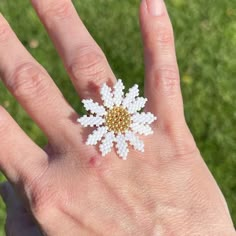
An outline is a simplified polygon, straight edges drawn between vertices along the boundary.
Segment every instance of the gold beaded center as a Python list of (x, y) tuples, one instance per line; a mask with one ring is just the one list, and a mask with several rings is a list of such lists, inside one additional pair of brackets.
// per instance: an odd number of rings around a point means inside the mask
[(121, 133), (126, 131), (129, 127), (131, 123), (131, 117), (127, 110), (125, 108), (118, 106), (119, 107), (115, 107), (109, 110), (108, 110), (107, 114), (105, 118), (105, 123), (109, 130), (110, 131), (112, 131), (116, 133)]

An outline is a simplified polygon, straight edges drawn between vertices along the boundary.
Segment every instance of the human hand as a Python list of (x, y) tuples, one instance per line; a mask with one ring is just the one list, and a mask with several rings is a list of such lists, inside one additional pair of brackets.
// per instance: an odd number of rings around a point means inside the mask
[[(235, 234), (226, 203), (219, 189), (204, 163), (186, 124), (184, 117), (178, 70), (175, 54), (173, 34), (170, 21), (163, 2), (156, 0), (143, 0), (141, 4), (140, 17), (145, 53), (146, 78), (145, 83), (145, 94), (149, 101), (146, 108), (158, 117), (158, 121), (153, 125), (154, 135), (144, 139), (146, 149), (144, 154), (131, 151), (126, 162), (122, 161), (113, 153), (102, 159), (96, 148), (84, 144), (84, 128), (75, 122), (78, 116), (65, 100), (49, 75), (24, 49), (3, 17), (0, 18), (0, 71), (2, 79), (7, 87), (44, 132), (48, 138), (49, 143), (44, 151), (31, 141), (2, 107), (0, 111), (0, 134), (3, 138), (0, 144), (0, 167), (24, 200), (24, 208), (28, 209), (45, 235), (140, 235), (231, 235)], [(80, 97), (98, 99), (96, 95), (102, 83), (115, 84), (115, 77), (100, 49), (91, 37), (78, 17), (70, 1), (66, 0), (31, 0), (34, 6), (59, 52), (74, 85)], [(6, 203), (12, 204), (6, 199)]]

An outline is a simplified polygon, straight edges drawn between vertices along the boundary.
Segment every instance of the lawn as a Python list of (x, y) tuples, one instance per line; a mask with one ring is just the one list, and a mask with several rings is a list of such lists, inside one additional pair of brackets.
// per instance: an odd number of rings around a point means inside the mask
[[(186, 119), (207, 164), (216, 179), (226, 198), (235, 224), (236, 220), (236, 134), (234, 125), (236, 124), (236, 24), (236, 6), (233, 0), (200, 0), (196, 1), (176, 0), (166, 0), (175, 31), (177, 53), (181, 76), (181, 84), (184, 98)], [(134, 81), (143, 87), (144, 70), (142, 56), (142, 45), (139, 31), (138, 14), (139, 0), (128, 1), (124, 0), (92, 0), (80, 1), (73, 1), (76, 7), (89, 30), (106, 54), (117, 77), (124, 79), (126, 85), (132, 85)], [(70, 103), (76, 110), (80, 111), (80, 103), (57, 54), (45, 31), (32, 8), (27, 0), (0, 0), (0, 11), (7, 19), (25, 46), (39, 62), (45, 66)], [(42, 146), (47, 142), (42, 133), (22, 109), (0, 82), (0, 103), (7, 109), (20, 125), (35, 142)], [(4, 235), (3, 230), (5, 211), (2, 201), (0, 207), (0, 235)]]

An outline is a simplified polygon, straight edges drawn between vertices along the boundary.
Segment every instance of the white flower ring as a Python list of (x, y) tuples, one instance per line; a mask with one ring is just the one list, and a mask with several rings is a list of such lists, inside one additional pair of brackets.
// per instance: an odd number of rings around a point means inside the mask
[(122, 81), (118, 79), (118, 82), (114, 85), (113, 90), (105, 84), (102, 85), (100, 92), (103, 103), (103, 106), (90, 99), (81, 100), (85, 108), (90, 114), (82, 117), (77, 120), (82, 126), (86, 127), (90, 126), (91, 127), (95, 126), (97, 127), (88, 137), (86, 144), (89, 145), (95, 145), (100, 141), (99, 149), (103, 157), (110, 152), (115, 144), (118, 156), (126, 161), (129, 150), (128, 147), (128, 142), (136, 150), (144, 152), (144, 144), (137, 135), (148, 135), (153, 134), (153, 131), (149, 125), (157, 119), (152, 113), (139, 112), (145, 105), (148, 99), (139, 96), (139, 90), (138, 85), (135, 85), (124, 95), (124, 86)]

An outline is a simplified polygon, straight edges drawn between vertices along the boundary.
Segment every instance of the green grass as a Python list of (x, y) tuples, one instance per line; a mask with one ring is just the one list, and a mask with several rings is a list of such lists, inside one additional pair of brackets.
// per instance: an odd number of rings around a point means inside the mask
[[(236, 58), (236, 8), (234, 1), (222, 0), (200, 0), (196, 1), (174, 0), (166, 0), (175, 31), (178, 60), (180, 68), (182, 89), (185, 103), (185, 112), (187, 121), (205, 160), (221, 188), (227, 200), (235, 224), (236, 222), (236, 144), (236, 134), (234, 125), (236, 124)], [(143, 86), (144, 72), (142, 54), (142, 47), (138, 22), (138, 9), (140, 0), (129, 1), (125, 0), (87, 0), (85, 1), (74, 1), (76, 7), (89, 30), (106, 54), (117, 77), (125, 79), (125, 84), (130, 85), (136, 82)], [(48, 37), (28, 1), (18, 0), (13, 1), (0, 0), (0, 10), (7, 19), (25, 46), (42, 65), (47, 69), (70, 103), (76, 110), (80, 110), (80, 105), (77, 96)], [(43, 146), (46, 141), (42, 133), (7, 91), (0, 83), (0, 102), (12, 115), (20, 125), (35, 142)], [(0, 235), (2, 235), (5, 215), (4, 205), (0, 204)], [(38, 40), (38, 47), (34, 49), (30, 47), (32, 40)]]

